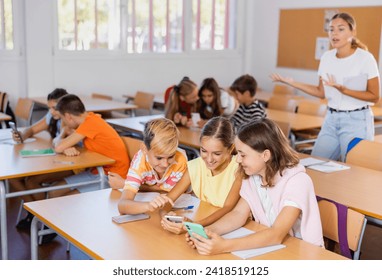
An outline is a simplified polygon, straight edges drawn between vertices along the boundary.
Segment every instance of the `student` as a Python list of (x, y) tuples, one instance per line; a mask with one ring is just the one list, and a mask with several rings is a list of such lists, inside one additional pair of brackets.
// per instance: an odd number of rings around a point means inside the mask
[(355, 137), (371, 140), (374, 138), (374, 117), (370, 107), (380, 99), (380, 82), (377, 62), (369, 51), (356, 37), (356, 24), (354, 19), (350, 14), (340, 13), (333, 16), (330, 22), (329, 35), (332, 49), (322, 55), (318, 72), (319, 78), (318, 86), (301, 83), (277, 74), (271, 74), (271, 79), (275, 82), (282, 82), (313, 96), (328, 99), (328, 112), (313, 149), (312, 155), (336, 160), (340, 159), (344, 162), (348, 144)]
[[(234, 152), (234, 136), (232, 124), (227, 118), (221, 117), (214, 117), (207, 122), (202, 130), (200, 138), (200, 157), (192, 160), (187, 163), (188, 169), (182, 179), (166, 196), (170, 203), (178, 198), (183, 193), (184, 193), (191, 184), (193, 193), (201, 200), (221, 208), (209, 216), (197, 222), (203, 225), (209, 225), (231, 210), (236, 204), (239, 198), (239, 192), (241, 184), (241, 176), (236, 176), (238, 166)], [(163, 217), (161, 224), (164, 229), (177, 234), (183, 232), (182, 223), (176, 223), (168, 221)], [(170, 211), (169, 215), (176, 215)]]
[(238, 130), (242, 125), (254, 120), (265, 118), (266, 114), (265, 110), (258, 100), (256, 100), (255, 96), (257, 88), (257, 83), (253, 76), (247, 75), (243, 75), (236, 79), (233, 83), (230, 88), (236, 95), (236, 97), (240, 105), (235, 114), (231, 117), (235, 130)]
[[(19, 133), (21, 134), (14, 133), (12, 134), (14, 141), (21, 142), (19, 135), (20, 135), (23, 141), (42, 131), (48, 131), (53, 139), (58, 138), (61, 134), (61, 137), (65, 137), (71, 132), (63, 126), (62, 126), (59, 114), (55, 107), (59, 98), (68, 94), (66, 90), (61, 88), (57, 88), (47, 95), (47, 102), (49, 109), (48, 113), (38, 122)], [(17, 191), (22, 191), (40, 188), (42, 187), (41, 183), (51, 183), (62, 179), (68, 176), (73, 175), (73, 171), (64, 171), (52, 173), (37, 175), (21, 178), (10, 179), (9, 182), (12, 188)], [(29, 213), (24, 219), (20, 220), (16, 226), (19, 229), (29, 229), (33, 216)], [(25, 202), (40, 200), (45, 198), (45, 194), (40, 193), (29, 195), (25, 195), (22, 197)]]
[[(70, 94), (61, 98), (55, 108), (59, 111), (62, 120), (68, 127), (75, 130), (72, 134), (65, 138), (58, 141), (55, 146), (56, 153), (63, 153), (68, 156), (77, 156), (81, 152), (74, 146), (82, 141), (86, 149), (106, 156), (115, 160), (116, 163), (103, 167), (106, 175), (109, 172), (113, 172), (123, 176), (129, 168), (130, 162), (125, 146), (121, 138), (114, 129), (101, 118), (101, 116), (92, 112), (86, 112), (84, 105), (80, 99), (75, 95)], [(56, 185), (79, 183), (99, 179), (99, 175), (94, 167), (82, 172), (66, 178)], [(54, 197), (73, 193), (93, 191), (99, 188), (99, 184), (96, 183), (71, 189), (67, 189), (51, 192), (49, 197)]]
[(198, 93), (199, 99), (197, 103), (197, 110), (200, 114), (201, 120), (198, 124), (201, 128), (210, 118), (217, 116), (221, 116), (228, 117), (232, 115), (237, 108), (237, 103), (236, 99), (224, 90), (219, 87), (215, 79), (211, 78), (206, 78), (202, 83)]
[[(197, 235), (191, 237), (187, 236), (187, 240), (191, 246), (197, 249), (200, 254), (207, 255), (268, 246), (282, 243), (288, 233), (293, 236), (318, 246), (323, 246), (322, 229), (319, 210), (314, 191), (313, 184), (304, 167), (299, 164), (299, 159), (296, 153), (289, 145), (288, 141), (277, 125), (269, 119), (262, 119), (248, 124), (241, 127), (235, 139), (235, 145), (238, 152), (237, 158), (241, 171), (246, 178), (243, 182), (240, 192), (241, 197), (234, 209), (216, 222), (206, 228), (209, 240)], [(225, 239), (219, 236), (239, 228), (246, 223), (251, 213), (255, 220), (268, 228), (241, 238)]]
[(149, 121), (145, 126), (143, 134), (143, 146), (134, 156), (125, 180), (121, 177), (113, 173), (109, 173), (109, 181), (112, 188), (116, 189), (123, 188), (123, 192), (118, 207), (120, 214), (137, 214), (156, 210), (158, 204), (163, 204), (161, 196), (156, 197), (152, 202), (143, 202), (135, 201), (134, 198), (139, 190), (162, 192), (169, 192), (177, 183), (182, 177), (187, 167), (187, 158), (178, 148), (178, 142), (179, 132), (173, 121), (165, 118), (160, 118)]
[(198, 89), (196, 84), (187, 77), (184, 77), (179, 84), (174, 86), (167, 89), (165, 95), (165, 117), (175, 122), (175, 124), (189, 127), (193, 125), (190, 113), (195, 112), (195, 108), (198, 98)]

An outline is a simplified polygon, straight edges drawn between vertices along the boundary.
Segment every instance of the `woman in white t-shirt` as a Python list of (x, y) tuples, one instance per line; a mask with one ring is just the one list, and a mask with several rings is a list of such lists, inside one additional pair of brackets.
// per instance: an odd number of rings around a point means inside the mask
[(329, 28), (329, 38), (333, 48), (322, 55), (318, 72), (320, 78), (318, 86), (297, 82), (290, 78), (283, 77), (278, 74), (272, 74), (271, 79), (275, 82), (282, 82), (319, 98), (328, 98), (328, 112), (312, 153), (314, 155), (336, 160), (345, 160), (348, 144), (355, 137), (371, 140), (374, 138), (374, 118), (370, 107), (380, 99), (380, 80), (377, 63), (372, 54), (367, 51), (367, 47), (356, 38), (356, 24), (354, 18), (346, 13), (339, 13), (332, 17)]

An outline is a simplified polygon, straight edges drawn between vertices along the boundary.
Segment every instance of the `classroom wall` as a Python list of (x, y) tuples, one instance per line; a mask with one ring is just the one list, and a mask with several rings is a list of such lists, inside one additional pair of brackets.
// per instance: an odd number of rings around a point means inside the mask
[[(294, 78), (296, 80), (309, 83), (318, 84), (317, 70), (308, 70), (288, 68), (277, 67), (277, 51), (278, 41), (279, 19), (279, 13), (280, 9), (293, 9), (316, 8), (331, 7), (335, 8), (346, 7), (369, 6), (382, 6), (381, 0), (365, 0), (361, 1), (357, 0), (322, 0), (318, 1), (314, 0), (296, 0), (292, 1), (276, 0), (270, 1), (254, 1), (254, 10), (251, 26), (260, 26), (263, 28), (254, 28), (254, 35), (252, 39), (252, 52), (249, 69), (251, 69), (259, 84), (264, 89), (269, 90), (273, 90), (273, 84), (269, 77), (269, 73), (277, 72), (283, 75)], [(380, 71), (382, 74), (382, 63), (380, 60), (379, 65)], [(382, 52), (380, 49), (380, 58)]]

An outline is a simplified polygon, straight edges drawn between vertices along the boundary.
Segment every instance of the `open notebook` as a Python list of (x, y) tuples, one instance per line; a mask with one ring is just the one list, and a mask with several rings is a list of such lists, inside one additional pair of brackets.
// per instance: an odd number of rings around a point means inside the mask
[(307, 168), (315, 170), (326, 173), (330, 173), (332, 172), (350, 169), (350, 166), (345, 165), (335, 162), (327, 160), (322, 160), (316, 159), (312, 157), (306, 157), (308, 158), (301, 159), (300, 162), (303, 165)]

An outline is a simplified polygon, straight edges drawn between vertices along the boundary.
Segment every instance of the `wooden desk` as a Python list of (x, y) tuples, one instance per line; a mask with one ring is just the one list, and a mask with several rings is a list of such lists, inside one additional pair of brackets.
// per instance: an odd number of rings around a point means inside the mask
[(0, 118), (1, 126), (2, 128), (6, 128), (5, 120), (6, 121), (8, 121), (12, 119), (11, 116), (8, 115), (0, 112)]
[[(176, 235), (163, 230), (160, 225), (160, 219), (157, 212), (149, 214), (151, 219), (118, 225), (112, 222), (112, 216), (118, 215), (117, 205), (121, 192), (109, 189), (27, 203), (25, 204), (25, 208), (40, 220), (94, 259), (123, 260), (156, 260), (169, 259), (187, 260), (240, 259), (229, 253), (210, 256), (204, 256), (200, 255), (186, 244), (184, 235)], [(343, 257), (311, 244), (292, 237), (287, 237), (284, 243), (287, 247), (283, 249), (259, 256), (253, 259), (343, 259)], [(189, 216), (203, 217), (217, 209), (202, 201), (200, 207)], [(37, 248), (36, 221), (32, 223), (33, 230), (31, 237), (33, 243), (32, 250), (32, 257), (37, 259)], [(253, 230), (258, 230), (264, 227), (251, 221), (246, 227)]]
[[(142, 134), (144, 128), (144, 124), (150, 120), (157, 118), (161, 118), (165, 116), (161, 114), (157, 115), (152, 115), (136, 117), (126, 118), (108, 119), (106, 120), (109, 124), (118, 129), (137, 133)], [(180, 133), (179, 143), (184, 145), (190, 147), (198, 149), (200, 148), (200, 141), (199, 141), (201, 129), (197, 128), (188, 128), (179, 126), (178, 128)]]
[[(381, 185), (382, 179), (382, 172), (349, 164), (345, 164), (351, 167), (350, 169), (329, 173), (325, 173), (306, 168), (307, 172), (313, 181), (316, 195), (334, 200), (368, 216), (382, 221), (382, 205), (381, 201), (382, 195), (382, 189)], [(300, 154), (301, 159), (308, 156), (304, 154)]]
[[(127, 104), (123, 102), (119, 102), (115, 101), (96, 98), (92, 98), (91, 96), (79, 95), (78, 95), (84, 104), (87, 111), (96, 112), (114, 111), (119, 110), (132, 110), (138, 108), (136, 105), (131, 104)], [(31, 99), (36, 103), (39, 105), (47, 107), (47, 102), (46, 97), (33, 97), (29, 99)]]
[[(82, 150), (80, 156), (74, 157), (67, 157), (61, 154), (53, 156), (24, 158), (19, 155), (19, 151), (23, 149), (38, 149), (51, 147), (51, 139), (48, 132), (43, 132), (34, 136), (36, 141), (29, 143), (14, 145), (4, 143), (4, 141), (0, 141), (0, 153), (1, 157), (0, 166), (0, 217), (2, 258), (7, 260), (8, 256), (7, 225), (6, 198), (41, 192), (52, 191), (50, 190), (67, 188), (70, 185), (44, 188), (20, 192), (14, 192), (6, 193), (6, 184), (8, 179), (55, 172), (69, 170), (91, 167), (96, 167), (101, 175), (100, 183), (104, 178), (102, 166), (112, 164), (116, 161), (94, 152)], [(10, 129), (0, 130), (0, 139), (12, 138)], [(73, 164), (56, 163), (61, 161), (68, 162), (73, 162)], [(103, 184), (100, 185), (103, 189)]]
[(321, 128), (322, 125), (324, 121), (324, 117), (315, 116), (303, 114), (287, 112), (285, 111), (270, 109), (266, 109), (267, 115), (268, 118), (273, 120), (275, 121), (286, 122), (290, 123), (291, 127), (293, 131), (303, 130), (315, 128)]

